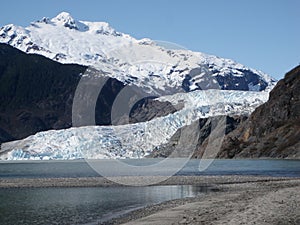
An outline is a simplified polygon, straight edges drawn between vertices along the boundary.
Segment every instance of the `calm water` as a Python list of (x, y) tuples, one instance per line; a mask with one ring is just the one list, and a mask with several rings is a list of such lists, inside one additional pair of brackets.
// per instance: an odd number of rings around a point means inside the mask
[(163, 201), (187, 197), (192, 197), (206, 191), (206, 187), (188, 186), (152, 186), (150, 187), (113, 187), (105, 188), (101, 187), (93, 188), (34, 188), (12, 189), (0, 189), (0, 224), (10, 224), (14, 225), (21, 224), (87, 224), (97, 224), (97, 222), (102, 221), (120, 214), (151, 204), (159, 203)]
[[(125, 187), (61, 188), (26, 188), (0, 189), (0, 224), (80, 224), (89, 223), (93, 224), (140, 207), (173, 199), (196, 196), (207, 191), (207, 187), (191, 186), (152, 186), (150, 187)], [(199, 171), (199, 160), (192, 160), (183, 167), (176, 175), (228, 175), (237, 174), (242, 175), (281, 176), (300, 177), (300, 160), (216, 160), (203, 172)], [(0, 162), (0, 178), (38, 178), (61, 177), (87, 177), (100, 176), (84, 161), (55, 161), (39, 162), (41, 161), (29, 162), (20, 161), (18, 162)], [(139, 166), (152, 165), (157, 163), (160, 159), (145, 159), (143, 160), (124, 160), (123, 162), (134, 166), (139, 170)], [(118, 171), (118, 168), (112, 168), (112, 162), (109, 160), (100, 161), (106, 169), (113, 171)], [(149, 175), (158, 175), (162, 171), (154, 170), (149, 171)], [(165, 167), (164, 172), (173, 169)]]

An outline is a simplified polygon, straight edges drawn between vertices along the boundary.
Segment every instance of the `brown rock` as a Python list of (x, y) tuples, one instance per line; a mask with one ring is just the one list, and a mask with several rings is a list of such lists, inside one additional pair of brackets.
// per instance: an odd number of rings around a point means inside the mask
[(233, 132), (226, 136), (221, 150), (218, 155), (219, 158), (259, 157), (290, 158), (300, 158), (300, 75), (300, 65), (286, 74), (285, 78), (279, 81), (274, 89), (271, 91), (269, 99), (266, 103), (257, 108), (246, 121), (239, 125)]

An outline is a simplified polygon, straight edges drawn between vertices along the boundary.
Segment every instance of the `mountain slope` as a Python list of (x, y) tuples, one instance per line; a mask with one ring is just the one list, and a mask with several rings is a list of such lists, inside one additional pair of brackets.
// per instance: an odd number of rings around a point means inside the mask
[[(72, 108), (75, 91), (82, 76), (88, 67), (72, 64), (62, 64), (51, 60), (42, 56), (33, 54), (26, 54), (6, 44), (0, 44), (0, 142), (4, 142), (27, 137), (38, 132), (53, 129), (65, 129), (72, 126)], [(115, 98), (124, 87), (124, 83), (112, 78), (108, 78), (98, 97), (95, 110), (95, 120), (96, 125), (111, 125), (111, 109)], [(165, 116), (177, 110), (169, 103), (149, 99), (144, 101), (141, 99), (140, 104), (135, 107), (129, 116), (131, 124), (141, 121), (146, 121), (161, 116)], [(84, 126), (95, 124), (91, 124), (85, 123)]]
[(51, 129), (57, 129), (66, 128), (71, 126), (71, 112), (73, 95), (80, 78), (80, 74), (84, 73), (87, 67), (75, 65), (63, 65), (38, 55), (28, 55), (5, 44), (0, 44), (0, 127), (4, 133), (9, 134), (4, 136), (2, 141), (7, 141), (13, 139), (23, 138), (40, 131)]
[(153, 41), (148, 39), (137, 40), (130, 36), (116, 31), (106, 23), (102, 22), (91, 22), (75, 20), (70, 14), (64, 12), (51, 19), (47, 18), (31, 23), (31, 25), (25, 28), (10, 24), (0, 29), (0, 42), (9, 44), (27, 53), (34, 53), (43, 55), (51, 59), (64, 63), (74, 63), (93, 67), (102, 70), (110, 76), (116, 78), (122, 82), (134, 84), (142, 88), (149, 93), (158, 95), (173, 94), (179, 92), (213, 88), (215, 89), (232, 90), (259, 91), (272, 88), (275, 82), (274, 80), (264, 73), (246, 67), (229, 59), (224, 59), (214, 56), (182, 49), (178, 50), (178, 46), (168, 43), (169, 49), (165, 47), (161, 47)]
[(269, 99), (266, 103), (257, 108), (251, 115), (248, 120), (243, 123), (225, 139), (222, 151), (220, 152), (219, 157), (233, 158), (234, 157), (266, 157), (289, 158), (300, 158), (300, 74), (300, 66), (298, 66), (285, 75), (284, 79), (280, 80), (274, 89), (271, 91)]

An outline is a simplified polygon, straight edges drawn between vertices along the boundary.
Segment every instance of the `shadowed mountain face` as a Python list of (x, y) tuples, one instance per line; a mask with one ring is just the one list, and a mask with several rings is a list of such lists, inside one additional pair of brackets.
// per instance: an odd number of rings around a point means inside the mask
[[(26, 54), (6, 44), (0, 44), (0, 142), (4, 142), (17, 139), (21, 139), (38, 132), (53, 129), (64, 129), (72, 126), (72, 107), (75, 91), (82, 74), (86, 71), (87, 67), (73, 64), (63, 64), (53, 61), (42, 56), (31, 54)], [(110, 77), (102, 88), (97, 100), (96, 107), (95, 120), (97, 125), (111, 125), (111, 108), (115, 98), (124, 87), (123, 83)], [(166, 115), (174, 111), (174, 107), (170, 107), (171, 103), (160, 102), (154, 100), (150, 101), (146, 101), (135, 109), (130, 115), (130, 123), (150, 120), (158, 116)], [(163, 113), (159, 110), (166, 106), (169, 106)], [(94, 125), (92, 124), (83, 124), (86, 125)]]
[(284, 79), (280, 80), (270, 94), (269, 101), (257, 108), (245, 122), (240, 125), (237, 129), (228, 135), (225, 139), (222, 150), (219, 154), (219, 157), (225, 158), (246, 157), (265, 157), (288, 158), (300, 158), (300, 72), (300, 65), (286, 74)]
[(86, 67), (75, 65), (63, 65), (52, 61), (44, 57), (35, 55), (28, 55), (5, 44), (0, 44), (0, 115), (1, 141), (5, 141), (22, 138), (40, 131), (52, 129), (59, 129), (66, 128), (71, 126), (71, 108), (74, 91), (80, 78), (79, 74), (83, 73), (86, 69)]

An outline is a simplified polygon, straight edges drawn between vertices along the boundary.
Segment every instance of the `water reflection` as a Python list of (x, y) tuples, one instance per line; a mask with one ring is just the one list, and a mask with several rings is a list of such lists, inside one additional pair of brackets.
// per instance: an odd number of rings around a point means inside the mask
[(207, 191), (208, 187), (186, 186), (161, 186), (139, 187), (112, 187), (106, 188), (102, 187), (94, 188), (39, 188), (17, 189), (0, 189), (0, 224), (78, 224), (94, 222), (104, 218), (109, 214), (115, 214), (128, 210), (173, 199), (195, 196)]

